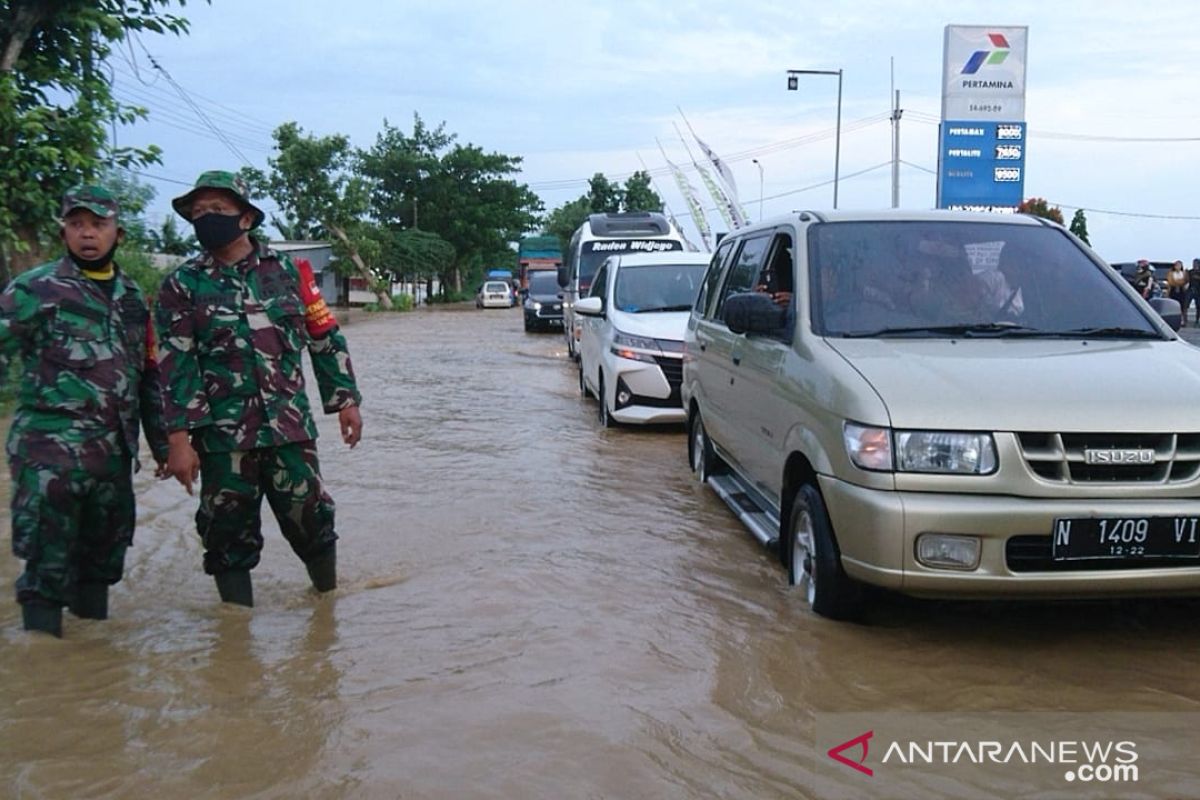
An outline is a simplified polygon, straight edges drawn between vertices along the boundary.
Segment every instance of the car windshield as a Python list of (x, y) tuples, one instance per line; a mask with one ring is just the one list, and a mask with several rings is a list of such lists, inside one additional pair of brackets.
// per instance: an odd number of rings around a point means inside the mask
[(695, 301), (708, 264), (657, 264), (653, 265), (621, 266), (617, 272), (613, 306), (620, 311), (637, 313), (673, 311), (689, 311)]
[(490, 293), (504, 293), (508, 291), (508, 284), (501, 282), (489, 282), (485, 284), (484, 291)]
[(528, 288), (530, 294), (541, 295), (558, 294), (561, 290), (557, 281), (557, 272), (552, 270), (542, 270), (528, 273)]
[(988, 336), (1085, 336), (1120, 338), (1162, 338), (1162, 334), (1135, 302), (1119, 289), (1120, 277), (1094, 261), (1061, 230), (1041, 226), (945, 221), (829, 222), (815, 226), (809, 240), (809, 270), (813, 327), (820, 335), (854, 337), (893, 336), (932, 337)]

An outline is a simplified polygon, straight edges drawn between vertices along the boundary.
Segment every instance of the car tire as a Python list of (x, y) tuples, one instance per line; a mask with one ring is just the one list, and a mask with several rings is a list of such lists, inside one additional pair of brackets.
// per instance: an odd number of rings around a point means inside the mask
[(794, 498), (782, 552), (788, 569), (788, 583), (793, 586), (802, 585), (810, 608), (818, 615), (835, 620), (857, 619), (862, 609), (862, 585), (846, 574), (840, 560), (840, 555), (824, 501), (818, 489), (812, 483), (806, 483), (799, 488)]
[(691, 469), (695, 472), (700, 483), (705, 484), (710, 477), (724, 473), (724, 466), (719, 456), (717, 456), (705, 429), (699, 411), (690, 417), (688, 431), (688, 452)]
[(599, 407), (598, 416), (601, 427), (608, 429), (613, 428), (617, 426), (617, 422), (612, 416), (608, 408), (604, 381), (602, 373), (600, 373), (597, 394), (598, 405)]
[(578, 366), (578, 384), (580, 397), (585, 399), (590, 396), (591, 393), (587, 386), (584, 375), (582, 362)]
[(528, 317), (524, 317), (524, 331), (527, 333), (532, 332), (534, 328), (530, 321)]

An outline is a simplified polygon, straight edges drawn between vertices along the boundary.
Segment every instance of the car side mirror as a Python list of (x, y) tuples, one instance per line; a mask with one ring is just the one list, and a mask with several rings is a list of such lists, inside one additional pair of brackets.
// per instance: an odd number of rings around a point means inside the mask
[(777, 305), (770, 295), (760, 292), (748, 292), (730, 295), (724, 302), (722, 317), (730, 331), (736, 334), (769, 334), (778, 333), (786, 324), (786, 309)]
[(557, 269), (557, 282), (560, 287), (565, 288), (568, 283), (568, 279), (566, 267), (560, 265)]
[(603, 315), (604, 307), (603, 299), (599, 297), (587, 297), (576, 302), (574, 306), (574, 311), (579, 314), (592, 317), (599, 317)]
[(1151, 307), (1174, 331), (1178, 331), (1182, 326), (1182, 314), (1179, 302), (1173, 299), (1162, 297), (1156, 297), (1148, 300)]

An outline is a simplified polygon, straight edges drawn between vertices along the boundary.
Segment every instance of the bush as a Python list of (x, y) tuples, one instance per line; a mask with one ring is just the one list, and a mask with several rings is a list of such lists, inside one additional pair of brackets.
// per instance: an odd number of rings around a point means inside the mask
[(148, 298), (152, 299), (156, 297), (160, 286), (167, 273), (153, 266), (147, 253), (134, 250), (122, 250), (117, 253), (116, 260), (121, 270), (135, 281)]
[(462, 292), (450, 291), (443, 295), (434, 295), (428, 298), (427, 302), (432, 304), (445, 303), (456, 303), (474, 300), (474, 293), (464, 291)]
[(378, 303), (371, 303), (363, 305), (363, 310), (369, 312), (379, 312), (389, 310), (395, 312), (403, 312), (412, 310), (414, 306), (414, 301), (412, 296), (408, 294), (397, 294), (391, 296), (392, 306), (390, 309), (384, 309), (380, 307)]

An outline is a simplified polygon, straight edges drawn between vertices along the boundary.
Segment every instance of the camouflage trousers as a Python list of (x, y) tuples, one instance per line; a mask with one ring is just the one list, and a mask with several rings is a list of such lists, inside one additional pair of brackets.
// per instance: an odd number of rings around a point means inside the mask
[(274, 447), (228, 452), (200, 453), (201, 471), (200, 507), (196, 515), (197, 529), (205, 549), (204, 572), (213, 575), (232, 570), (251, 570), (259, 563), (263, 542), (261, 527), (261, 502), (265, 495), (283, 534), (295, 553), (306, 563), (324, 555), (337, 539), (334, 529), (334, 502), (325, 490), (320, 473), (315, 440)]
[(135, 524), (135, 503), (132, 485), (132, 461), (127, 455), (117, 453), (106, 458), (102, 469), (93, 471), (37, 465), (14, 459), (9, 462), (12, 481), (12, 546), (14, 554), (27, 562), (15, 585), (19, 603), (43, 602), (61, 606), (72, 603), (79, 583), (116, 584), (122, 577), (126, 550), (131, 543)]

